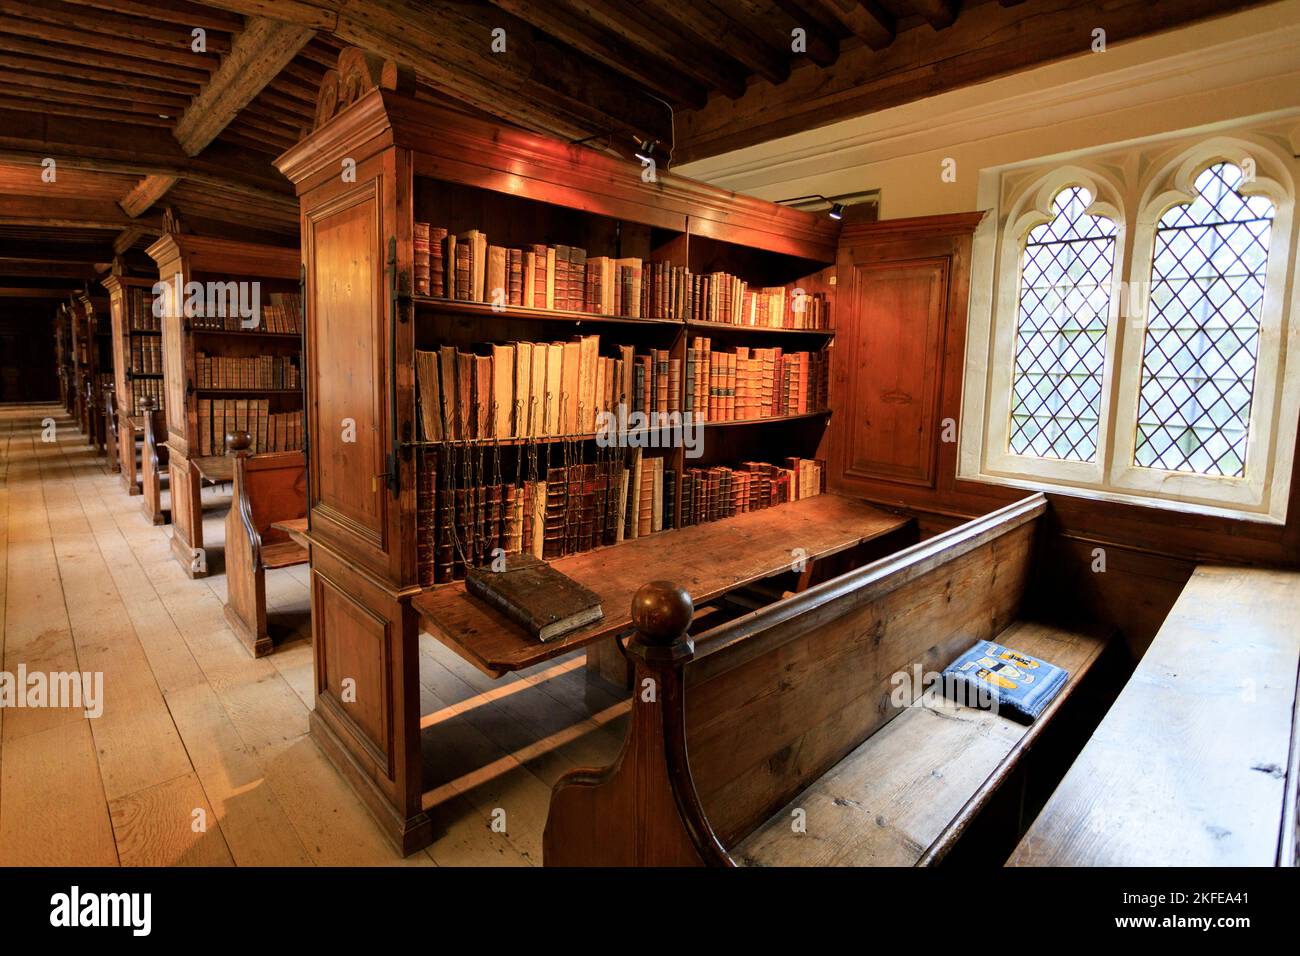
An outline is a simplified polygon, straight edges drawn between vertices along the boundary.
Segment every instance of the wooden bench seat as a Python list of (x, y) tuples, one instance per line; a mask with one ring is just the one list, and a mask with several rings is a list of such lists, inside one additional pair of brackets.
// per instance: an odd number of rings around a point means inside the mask
[(1300, 571), (1201, 566), (1194, 571), (1134, 673), (1011, 856), (1010, 866), (1293, 866), (1296, 862), (1296, 796), (1300, 773), (1300, 732), (1297, 727), (1297, 674), (1300, 669)]
[[(1066, 668), (1071, 680), (1036, 723), (1028, 726), (1002, 715), (954, 703), (932, 689), (925, 694), (925, 704), (904, 710), (731, 850), (741, 865), (855, 866), (907, 866), (936, 862), (955, 842), (968, 820), (977, 813), (1095, 662), (1106, 642), (1099, 636), (1021, 620), (999, 634), (998, 642)], [(806, 834), (794, 834), (790, 824), (795, 807), (806, 812)]]
[(265, 570), (308, 563), (310, 553), (276, 523), (307, 516), (305, 456), (300, 452), (277, 452), (255, 455), (251, 453), (252, 436), (244, 430), (227, 435), (230, 472), (233, 482), (233, 498), (225, 523), (225, 557), (227, 581), (226, 620), (256, 658), (268, 654), (274, 649), (267, 623)]
[[(634, 600), (632, 614), (637, 630), (627, 652), (636, 661), (632, 720), (621, 756), (609, 769), (573, 771), (554, 787), (544, 842), (547, 865), (677, 865), (698, 864), (933, 863), (941, 859), (1074, 692), (1106, 643), (1104, 633), (1080, 623), (1072, 612), (1052, 621), (1028, 615), (1027, 610), (1063, 612), (1062, 601), (1034, 600), (1044, 561), (1035, 559), (1046, 499), (1036, 495), (690, 638), (691, 603), (685, 591), (662, 581), (645, 586)], [(917, 703), (942, 668), (978, 641), (995, 640), (1067, 667), (1072, 679), (1033, 725), (932, 699)], [(803, 832), (791, 828), (794, 809), (803, 810)]]

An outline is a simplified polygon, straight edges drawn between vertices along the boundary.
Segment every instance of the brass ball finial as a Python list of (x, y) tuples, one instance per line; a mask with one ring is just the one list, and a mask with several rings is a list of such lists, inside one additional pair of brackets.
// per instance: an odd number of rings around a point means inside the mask
[(672, 582), (659, 580), (646, 583), (634, 595), (631, 607), (631, 619), (645, 644), (653, 646), (668, 646), (684, 639), (693, 617), (693, 602), (687, 591)]

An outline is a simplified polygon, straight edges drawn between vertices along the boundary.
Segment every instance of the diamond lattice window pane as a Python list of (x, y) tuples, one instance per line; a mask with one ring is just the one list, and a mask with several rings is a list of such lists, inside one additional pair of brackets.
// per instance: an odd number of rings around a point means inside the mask
[(1155, 239), (1148, 322), (1145, 336), (1134, 463), (1145, 468), (1244, 478), (1247, 446), (1273, 208), (1266, 198), (1240, 196), (1241, 170), (1229, 163), (1220, 163), (1204, 170), (1196, 180), (1198, 195), (1194, 202), (1172, 208), (1160, 219)]
[(1073, 186), (1056, 195), (1053, 219), (1029, 231), (1023, 253), (1008, 447), (1015, 454), (1075, 461), (1096, 461), (1116, 227), (1111, 220), (1085, 214), (1093, 199), (1088, 190)]

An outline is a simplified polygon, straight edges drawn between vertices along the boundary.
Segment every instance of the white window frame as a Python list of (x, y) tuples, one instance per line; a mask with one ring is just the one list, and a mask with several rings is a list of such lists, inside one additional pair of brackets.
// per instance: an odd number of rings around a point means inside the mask
[[(1285, 523), (1300, 407), (1300, 283), (1295, 283), (1294, 158), (1268, 136), (1220, 134), (1174, 150), (1162, 143), (1133, 147), (1123, 153), (1052, 164), (1033, 176), (1023, 168), (985, 171), (981, 180), (980, 205), (1000, 212), (985, 219), (975, 237), (957, 478), (1081, 495), (1086, 497), (1278, 524)], [(1255, 162), (1255, 178), (1241, 193), (1266, 196), (1274, 206), (1244, 478), (1210, 476), (1133, 465), (1146, 316), (1140, 306), (1146, 297), (1128, 295), (1130, 279), (1149, 291), (1156, 228), (1167, 209), (1196, 199), (1195, 178), (1207, 167), (1223, 160), (1240, 166), (1247, 157)], [(1117, 229), (1096, 462), (1076, 462), (1011, 454), (1008, 443), (1022, 254), (1029, 229), (1050, 219), (1055, 195), (1071, 184), (1086, 187), (1094, 197), (1088, 213), (1114, 219)], [(1124, 197), (1137, 197), (1127, 210)]]

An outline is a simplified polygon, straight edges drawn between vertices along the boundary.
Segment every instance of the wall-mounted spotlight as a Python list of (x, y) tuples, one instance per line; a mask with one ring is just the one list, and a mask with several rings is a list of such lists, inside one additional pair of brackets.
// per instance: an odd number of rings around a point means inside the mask
[(634, 154), (637, 159), (645, 163), (649, 163), (654, 162), (654, 154), (658, 144), (658, 140), (652, 139), (637, 139), (637, 147)]
[(820, 194), (811, 194), (808, 195), (779, 200), (779, 204), (795, 203), (806, 200), (817, 199), (831, 205), (828, 214), (830, 218), (838, 221), (843, 219), (845, 208), (845, 204), (831, 200)]

